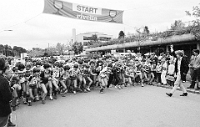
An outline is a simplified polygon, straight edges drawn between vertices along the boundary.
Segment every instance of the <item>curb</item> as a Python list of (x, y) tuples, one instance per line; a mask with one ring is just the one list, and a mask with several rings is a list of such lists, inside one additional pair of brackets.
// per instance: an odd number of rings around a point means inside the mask
[[(200, 94), (200, 90), (189, 89), (185, 89), (187, 90), (187, 92), (196, 94)], [(152, 85), (154, 86), (168, 89), (172, 89), (173, 87), (172, 86), (160, 85)], [(178, 87), (177, 90), (181, 91), (180, 87)]]

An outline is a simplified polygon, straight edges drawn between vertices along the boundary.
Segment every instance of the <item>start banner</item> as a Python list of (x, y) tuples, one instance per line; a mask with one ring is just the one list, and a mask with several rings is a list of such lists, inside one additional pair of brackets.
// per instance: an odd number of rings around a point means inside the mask
[(100, 22), (117, 23), (123, 23), (123, 12), (125, 11), (120, 10), (116, 10), (110, 9), (100, 8), (83, 5), (79, 4), (71, 3), (63, 1), (57, 0), (45, 0), (44, 9), (43, 13), (53, 14), (62, 16), (71, 18), (83, 20)]

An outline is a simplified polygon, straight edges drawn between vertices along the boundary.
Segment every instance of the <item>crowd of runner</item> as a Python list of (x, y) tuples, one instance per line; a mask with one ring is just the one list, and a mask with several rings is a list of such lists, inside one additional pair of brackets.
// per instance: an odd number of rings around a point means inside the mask
[(117, 58), (112, 55), (107, 55), (103, 57), (91, 59), (84, 57), (80, 58), (74, 58), (66, 60), (59, 61), (54, 59), (46, 58), (39, 60), (34, 60), (30, 59), (23, 63), (18, 62), (13, 65), (9, 61), (7, 64), (5, 75), (10, 82), (10, 87), (11, 85), (13, 95), (12, 104), (13, 110), (16, 110), (16, 106), (20, 105), (20, 99), (25, 104), (29, 106), (33, 105), (34, 102), (41, 101), (43, 105), (48, 97), (50, 100), (57, 99), (58, 95), (64, 97), (69, 93), (75, 94), (78, 92), (83, 93), (87, 93), (94, 89), (94, 88), (99, 89), (100, 93), (104, 93), (107, 88), (114, 87), (121, 90), (124, 87), (128, 87), (138, 85), (142, 87), (146, 85), (159, 84), (165, 85), (169, 85), (173, 86), (173, 82), (175, 81), (174, 75), (175, 63), (176, 58), (174, 53), (168, 54), (163, 53), (159, 56), (156, 56), (153, 52), (151, 55), (145, 56), (138, 55), (134, 56), (130, 55)]

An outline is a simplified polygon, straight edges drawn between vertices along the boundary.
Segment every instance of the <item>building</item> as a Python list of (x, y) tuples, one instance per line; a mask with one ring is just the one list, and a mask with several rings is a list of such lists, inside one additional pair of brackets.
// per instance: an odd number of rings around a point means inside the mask
[(76, 43), (76, 29), (74, 29), (76, 28), (72, 29), (72, 45), (75, 41)]
[(184, 51), (187, 56), (191, 56), (192, 54), (192, 50), (195, 49), (200, 49), (200, 41), (196, 39), (194, 35), (190, 34), (185, 34), (183, 35), (178, 35), (169, 37), (165, 39), (160, 38), (160, 39), (156, 41), (152, 41), (148, 40), (143, 42), (131, 42), (123, 44), (117, 44), (105, 46), (93, 48), (89, 48), (85, 50), (88, 52), (100, 52), (103, 54), (110, 52), (113, 50), (120, 51), (118, 52), (123, 52), (124, 48), (126, 50), (130, 50), (136, 52), (140, 52), (143, 54), (150, 52), (157, 52), (159, 56), (159, 50), (161, 50), (165, 52), (167, 52), (169, 51), (171, 46), (173, 46), (173, 49), (176, 50), (184, 50)]
[(78, 42), (85, 43), (83, 42), (88, 42), (94, 40), (94, 36), (96, 35), (98, 41), (104, 42), (109, 41), (114, 37), (111, 35), (106, 34), (97, 32), (88, 32), (86, 33), (81, 33), (77, 35), (76, 36), (76, 41)]

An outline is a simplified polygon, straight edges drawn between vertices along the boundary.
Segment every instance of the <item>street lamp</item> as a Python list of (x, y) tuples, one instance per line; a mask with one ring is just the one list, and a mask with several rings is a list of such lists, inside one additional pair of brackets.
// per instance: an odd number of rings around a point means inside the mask
[(10, 29), (6, 30), (3, 31), (14, 31)]
[[(4, 49), (6, 57), (8, 56), (8, 48), (7, 45)], [(6, 29), (1, 32), (7, 31), (5, 32), (10, 32), (14, 30), (11, 29)]]
[(0, 32), (0, 33), (5, 32), (12, 32), (14, 30), (10, 29), (6, 29), (1, 31)]

